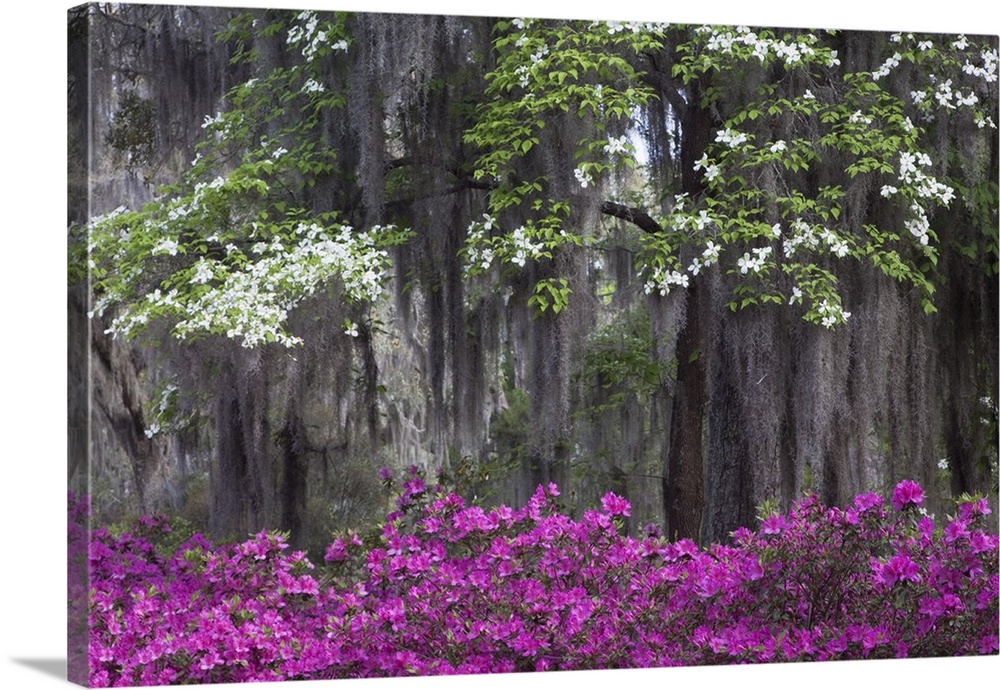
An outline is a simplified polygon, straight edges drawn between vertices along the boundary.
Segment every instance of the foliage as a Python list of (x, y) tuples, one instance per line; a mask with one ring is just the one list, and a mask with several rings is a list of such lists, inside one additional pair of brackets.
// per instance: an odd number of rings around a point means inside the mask
[(601, 404), (590, 409), (589, 413), (598, 414), (608, 407), (615, 407), (627, 395), (649, 396), (662, 385), (666, 375), (665, 368), (655, 355), (655, 348), (648, 316), (643, 312), (625, 312), (609, 324), (595, 332), (588, 342), (582, 357), (581, 377), (590, 385), (611, 391)]
[[(688, 268), (693, 274), (716, 260), (720, 251), (748, 246), (729, 273), (748, 277), (736, 290), (732, 309), (769, 302), (805, 305), (804, 319), (828, 327), (847, 320), (836, 285), (839, 260), (849, 257), (868, 262), (895, 279), (921, 290), (925, 312), (934, 312), (935, 275), (940, 239), (929, 220), (935, 206), (948, 206), (955, 198), (955, 188), (936, 179), (930, 151), (934, 140), (927, 135), (934, 118), (931, 95), (935, 95), (939, 107), (975, 121), (980, 128), (995, 125), (980, 107), (995, 91), (997, 50), (961, 38), (949, 44), (940, 37), (894, 36), (901, 48), (874, 73), (835, 70), (840, 64), (837, 50), (826, 47), (814, 33), (777, 38), (773, 32), (745, 27), (703, 27), (679, 50), (684, 54), (673, 71), (686, 82), (704, 74), (776, 69), (783, 73), (779, 80), (768, 80), (734, 110), (717, 133), (714, 143), (694, 167), (702, 172), (709, 191), (703, 208), (675, 212), (672, 224), (682, 228), (694, 223), (720, 245)], [(858, 210), (851, 207), (852, 190), (872, 187), (899, 209), (900, 221), (887, 225), (860, 222)], [(910, 104), (886, 78), (903, 63), (910, 63)], [(839, 183), (816, 185), (816, 172), (833, 164), (836, 174), (819, 176)], [(723, 97), (721, 86), (706, 93), (708, 103)], [(797, 93), (785, 85), (801, 84)]]
[[(91, 316), (113, 313), (109, 332), (129, 338), (165, 321), (176, 338), (187, 341), (212, 334), (240, 340), (245, 348), (276, 342), (289, 347), (301, 344), (301, 337), (287, 331), (288, 314), (306, 298), (336, 286), (341, 297), (352, 303), (369, 303), (380, 296), (389, 268), (388, 248), (407, 240), (409, 233), (391, 226), (376, 226), (360, 232), (335, 211), (321, 211), (299, 202), (301, 193), (337, 172), (338, 151), (320, 144), (320, 122), (327, 113), (344, 109), (344, 97), (320, 84), (315, 61), (348, 51), (342, 14), (319, 26), (315, 13), (299, 13), (292, 21), (269, 24), (263, 35), (287, 32), (287, 43), (301, 51), (300, 63), (239, 84), (227, 94), (231, 107), (205, 119), (199, 152), (179, 184), (161, 189), (156, 199), (137, 210), (120, 208), (92, 219), (88, 227), (88, 263), (97, 299)], [(242, 15), (225, 35), (232, 41), (241, 35)], [(112, 131), (126, 132), (121, 124)]]
[[(708, 189), (700, 198), (675, 197), (666, 213), (646, 208), (663, 230), (647, 234), (640, 270), (647, 293), (667, 294), (716, 264), (735, 281), (731, 310), (769, 303), (797, 308), (805, 320), (830, 328), (849, 319), (838, 284), (848, 261), (865, 262), (919, 291), (925, 312), (935, 312), (936, 266), (945, 241), (996, 271), (996, 183), (938, 178), (949, 167), (933, 148), (940, 114), (981, 129), (997, 127), (987, 107), (996, 97), (997, 51), (987, 40), (895, 33), (884, 63), (875, 72), (847, 71), (838, 55), (839, 32), (785, 32), (745, 27), (669, 27), (661, 24), (516, 19), (496, 21), (492, 46), (496, 59), (464, 137), (477, 151), (471, 174), (490, 188), (484, 220), (471, 223), (464, 251), (469, 275), (484, 273), (497, 265), (512, 273), (590, 241), (571, 213), (576, 202), (547, 175), (526, 174), (539, 148), (552, 147), (545, 131), (576, 131), (566, 123), (575, 119), (580, 135), (558, 164), (572, 170), (582, 192), (621, 167), (636, 165), (634, 128), (658, 94), (640, 67), (648, 57), (671, 49), (673, 89), (706, 83), (698, 108), (724, 116), (715, 138), (695, 165)], [(254, 36), (283, 40), (293, 59), (289, 66), (275, 67), (229, 91), (230, 108), (204, 120), (206, 139), (182, 186), (164, 189), (157, 201), (138, 211), (116, 211), (92, 220), (88, 255), (98, 298), (94, 313), (115, 310), (110, 332), (131, 336), (163, 318), (179, 339), (221, 334), (251, 347), (273, 341), (292, 347), (301, 339), (284, 328), (290, 309), (338, 278), (349, 301), (375, 300), (390, 268), (385, 248), (405, 241), (410, 234), (387, 226), (359, 233), (334, 210), (318, 211), (295, 202), (296, 192), (332, 175), (352, 175), (338, 167), (339, 151), (323, 144), (322, 120), (344, 115), (347, 85), (330, 81), (331, 67), (344, 61), (353, 41), (346, 13), (318, 14), (306, 11), (260, 23), (243, 13), (219, 36), (236, 46), (236, 61), (256, 64), (262, 60)], [(149, 146), (150, 103), (128, 91), (108, 139), (139, 158)], [(539, 277), (528, 303), (538, 311), (564, 311), (574, 289), (566, 276)], [(951, 229), (944, 235), (931, 223), (936, 207), (949, 206), (960, 193), (976, 222), (969, 233)], [(892, 221), (867, 223), (860, 210), (870, 200), (855, 197), (873, 186), (880, 189)]]
[[(479, 275), (495, 265), (523, 268), (527, 260), (551, 260), (562, 248), (581, 247), (591, 241), (587, 229), (572, 222), (572, 197), (552, 193), (560, 184), (549, 175), (526, 175), (526, 162), (537, 158), (539, 148), (558, 149), (558, 166), (571, 171), (582, 190), (617, 167), (636, 167), (635, 148), (625, 132), (635, 114), (652, 99), (653, 93), (629, 58), (661, 48), (665, 26), (648, 23), (512, 20), (495, 23), (497, 67), (486, 75), (485, 99), (479, 106), (464, 139), (478, 148), (473, 177), (487, 181), (490, 191), (485, 222), (472, 222), (464, 251), (469, 275)], [(551, 308), (556, 314), (566, 308), (571, 290), (566, 277), (538, 279), (528, 304), (541, 313)], [(569, 151), (552, 145), (544, 130), (582, 130)], [(515, 212), (527, 218), (510, 230), (498, 219)]]
[(502, 483), (515, 476), (523, 461), (523, 448), (516, 445), (509, 449), (502, 445), (501, 434), (496, 434), (496, 448), (485, 456), (478, 459), (470, 456), (452, 457), (448, 469), (439, 469), (437, 473), (438, 483), (443, 486), (451, 487), (455, 493), (469, 497), (470, 502), (480, 505), (491, 505), (497, 503)]
[(576, 164), (575, 175), (583, 187), (596, 176), (613, 168), (608, 155), (618, 156), (629, 165), (634, 165), (633, 146), (623, 138), (608, 140), (606, 131), (614, 121), (624, 122), (631, 118), (635, 108), (649, 101), (652, 91), (640, 82), (639, 73), (626, 57), (662, 47), (662, 25), (631, 23), (626, 31), (619, 22), (551, 22), (527, 19), (496, 22), (494, 47), (498, 55), (496, 69), (487, 75), (486, 101), (477, 109), (475, 122), (466, 135), (466, 140), (482, 149), (473, 175), (497, 181), (498, 185), (491, 193), (490, 208), (495, 213), (537, 197), (548, 180), (517, 180), (515, 162), (541, 143), (541, 131), (550, 117), (562, 113), (593, 120), (592, 133), (579, 140), (566, 165)]
[(497, 463), (503, 468), (508, 468), (524, 461), (527, 454), (528, 434), (531, 418), (531, 407), (529, 397), (523, 390), (511, 387), (505, 393), (507, 407), (498, 413), (495, 423), (491, 425), (490, 437), (493, 445)]
[(637, 540), (619, 535), (620, 521), (631, 513), (629, 503), (610, 492), (577, 522), (560, 512), (558, 488), (541, 486), (523, 509), (469, 507), (460, 496), (429, 485), (415, 467), (403, 476), (395, 509), (372, 535), (341, 534), (327, 548), (325, 568), (312, 565), (301, 552), (287, 554), (283, 534), (263, 532), (239, 544), (215, 545), (195, 534), (167, 558), (149, 540), (155, 531), (170, 532), (166, 522), (147, 518), (144, 534), (113, 535), (103, 528), (91, 533), (90, 656), (92, 686), (135, 685), (762, 662), (997, 653), (998, 608), (997, 539), (977, 526), (989, 510), (984, 499), (966, 499), (942, 528), (919, 514), (922, 492), (917, 484), (902, 481), (894, 490), (890, 512), (878, 494), (860, 494), (848, 509), (826, 508), (807, 495), (786, 514), (769, 514), (756, 532), (741, 527), (731, 545), (716, 544), (701, 550), (688, 540), (670, 542), (656, 535)]
[[(988, 41), (894, 34), (892, 55), (875, 72), (851, 72), (840, 64), (837, 32), (782, 34), (764, 28), (675, 27), (684, 37), (676, 46), (671, 76), (684, 86), (697, 82), (707, 85), (699, 103), (704, 117), (723, 112), (723, 122), (693, 168), (702, 174), (707, 191), (696, 199), (677, 195), (666, 213), (646, 208), (662, 229), (646, 236), (642, 270), (647, 294), (685, 288), (702, 271), (717, 264), (735, 280), (731, 310), (769, 304), (794, 306), (805, 320), (829, 329), (848, 320), (838, 283), (849, 261), (865, 262), (920, 291), (924, 311), (933, 314), (941, 242), (958, 242), (968, 255), (985, 251), (989, 267), (997, 266), (995, 217), (974, 209), (981, 222), (963, 239), (941, 236), (931, 222), (936, 207), (948, 207), (964, 188), (955, 176), (944, 183), (933, 173), (947, 170), (946, 161), (936, 160), (935, 120), (941, 113), (979, 129), (996, 127), (986, 105), (996, 98), (997, 52)], [(483, 104), (466, 138), (482, 149), (475, 175), (496, 180), (490, 198), (491, 214), (516, 206), (541, 216), (514, 229), (498, 232), (494, 218), (470, 228), (467, 251), (472, 272), (483, 272), (496, 260), (523, 266), (525, 259), (551, 259), (555, 247), (586, 242), (582, 231), (566, 229), (569, 198), (553, 196), (551, 180), (518, 178), (516, 161), (528, 159), (559, 111), (589, 118), (590, 126), (572, 153), (580, 188), (596, 187), (615, 167), (635, 165), (633, 142), (628, 136), (606, 138), (606, 130), (630, 126), (656, 95), (635, 65), (637, 56), (653, 54), (664, 47), (666, 27), (635, 24), (629, 26), (516, 20), (497, 24), (498, 69), (488, 75), (490, 100)], [(890, 222), (866, 222), (864, 214), (870, 201), (861, 190), (879, 188), (892, 217)], [(540, 310), (565, 308), (565, 294), (550, 300), (551, 284), (539, 284), (531, 303)], [(902, 94), (890, 75), (905, 69), (910, 91)], [(996, 207), (995, 193), (985, 207)], [(978, 182), (979, 193), (992, 194)], [(513, 244), (515, 251), (497, 251)]]
[(159, 319), (167, 319), (176, 338), (189, 339), (214, 333), (241, 340), (246, 348), (274, 341), (290, 347), (302, 341), (285, 329), (289, 311), (335, 278), (341, 281), (346, 300), (367, 302), (379, 296), (389, 260), (386, 248), (403, 240), (406, 235), (389, 226), (355, 234), (352, 227), (336, 222), (334, 213), (312, 218), (302, 209), (289, 209), (280, 201), (270, 208), (284, 215), (272, 221), (266, 202), (269, 174), (275, 170), (273, 159), (245, 164), (228, 176), (197, 184), (190, 194), (168, 202), (154, 202), (138, 213), (121, 209), (93, 220), (90, 230), (91, 271), (99, 298), (93, 313), (102, 314), (110, 307), (118, 307), (109, 331), (129, 338)]

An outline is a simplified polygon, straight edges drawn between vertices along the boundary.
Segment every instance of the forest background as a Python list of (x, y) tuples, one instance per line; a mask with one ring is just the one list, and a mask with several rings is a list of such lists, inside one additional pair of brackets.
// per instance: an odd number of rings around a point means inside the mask
[[(8, 539), (3, 580), (12, 600), (4, 639), (4, 677), (17, 680), (19, 687), (48, 687), (57, 679), (50, 677), (63, 653), (63, 545), (65, 429), (62, 403), (64, 391), (64, 218), (64, 60), (63, 31), (66, 7), (50, 3), (9, 15), (10, 25), (26, 28), (3, 50), (10, 80), (7, 89), (25, 99), (24, 108), (5, 112), (5, 131), (13, 132), (5, 173), (5, 197), (15, 204), (4, 259), (4, 291), (9, 311), (3, 357), (6, 388), (3, 405), (10, 474), (5, 484), (4, 519)], [(996, 18), (980, 14), (977, 8), (949, 7), (949, 14), (915, 9), (905, 15), (873, 11), (862, 3), (839, 3), (825, 15), (822, 7), (805, 8), (776, 3), (745, 8), (735, 3), (717, 3), (710, 7), (652, 8), (629, 2), (605, 7), (583, 3), (508, 3), (501, 14), (612, 19), (635, 18), (676, 22), (914, 30), (997, 33)], [(919, 678), (924, 681), (997, 672), (996, 659), (915, 661), (898, 664), (827, 665), (811, 668), (697, 669), (629, 673), (629, 680), (647, 688), (667, 682), (738, 682), (748, 687), (783, 686), (806, 681), (817, 687), (837, 687), (863, 676), (876, 681), (892, 676), (898, 682)], [(596, 672), (565, 677), (565, 682), (586, 687), (608, 681), (608, 673)], [(403, 11), (401, 4), (372, 2), (356, 8), (347, 3), (317, 9), (362, 9), (368, 11)], [(469, 14), (459, 3), (429, 2), (419, 8), (425, 12)], [(430, 687), (425, 680), (413, 679), (405, 686), (396, 681), (382, 682), (382, 687)], [(433, 679), (436, 687), (464, 687), (464, 679)], [(301, 8), (298, 3), (249, 3), (245, 6)], [(529, 677), (517, 679), (535, 688), (552, 678)], [(505, 679), (475, 679), (486, 687), (500, 687)], [(371, 687), (377, 680), (368, 685), (319, 683), (316, 687)]]

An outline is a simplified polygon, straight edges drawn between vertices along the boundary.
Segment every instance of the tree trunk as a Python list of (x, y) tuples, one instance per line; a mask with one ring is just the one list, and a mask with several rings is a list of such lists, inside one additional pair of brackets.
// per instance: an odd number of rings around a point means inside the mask
[(223, 370), (218, 379), (214, 416), (217, 437), (216, 460), (210, 483), (211, 520), (210, 529), (216, 539), (243, 538), (267, 527), (269, 500), (273, 485), (269, 452), (270, 428), (267, 413), (267, 380), (266, 367), (254, 357), (255, 353), (237, 353), (223, 365)]
[(703, 461), (703, 424), (706, 399), (704, 360), (702, 354), (701, 291), (693, 286), (688, 292), (687, 321), (679, 337), (676, 353), (677, 364), (677, 387), (673, 398), (666, 472), (663, 482), (664, 513), (666, 521), (666, 533), (671, 539), (688, 538), (698, 541), (700, 536), (704, 501), (703, 484), (704, 480)]
[(731, 532), (741, 525), (750, 525), (754, 517), (752, 459), (746, 436), (747, 420), (741, 403), (742, 389), (745, 382), (735, 343), (728, 342), (735, 336), (736, 326), (721, 327), (712, 350), (711, 400), (709, 407), (709, 464), (706, 479), (706, 493), (705, 518), (702, 536), (706, 544), (724, 541)]
[[(704, 280), (695, 276), (689, 289), (685, 323), (679, 337), (676, 355), (678, 363), (677, 378), (672, 405), (670, 436), (667, 454), (663, 496), (666, 533), (673, 538), (689, 538), (697, 540), (702, 536), (700, 528), (704, 509), (703, 478), (703, 428), (706, 397), (706, 379), (703, 355), (705, 351), (701, 312), (708, 306), (698, 286)], [(704, 190), (702, 181), (694, 169), (695, 163), (702, 155), (708, 143), (712, 120), (709, 113), (696, 107), (700, 100), (703, 86), (699, 81), (691, 85), (682, 131), (681, 154), (682, 188), (685, 193), (695, 196)]]
[(284, 426), (278, 435), (278, 442), (282, 452), (282, 476), (280, 492), (280, 529), (289, 533), (288, 543), (293, 550), (303, 550), (305, 541), (305, 522), (307, 491), (307, 458), (308, 446), (307, 431), (297, 404), (297, 397), (293, 392), (289, 405)]
[(533, 491), (538, 485), (552, 482), (564, 487), (568, 476), (566, 465), (567, 457), (565, 436), (568, 411), (565, 332), (566, 320), (549, 309), (537, 316), (534, 322), (531, 382), (532, 396), (532, 431), (529, 458)]

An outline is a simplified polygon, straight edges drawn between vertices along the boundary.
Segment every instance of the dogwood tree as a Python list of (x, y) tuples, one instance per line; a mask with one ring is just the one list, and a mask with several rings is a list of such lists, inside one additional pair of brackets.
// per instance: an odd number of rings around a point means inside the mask
[[(842, 286), (872, 268), (914, 292), (924, 313), (936, 313), (935, 292), (951, 279), (938, 268), (942, 253), (959, 252), (990, 277), (997, 273), (996, 182), (986, 171), (996, 140), (997, 50), (994, 38), (911, 34), (867, 35), (725, 26), (675, 26), (614, 22), (543, 22), (519, 19), (496, 25), (497, 68), (487, 75), (487, 95), (466, 138), (481, 148), (475, 174), (492, 182), (488, 209), (470, 228), (466, 251), (470, 272), (481, 273), (496, 265), (518, 271), (529, 260), (554, 263), (561, 247), (577, 247), (598, 241), (573, 207), (597, 203), (602, 213), (624, 219), (639, 229), (636, 277), (647, 296), (689, 291), (687, 329), (678, 339), (678, 382), (683, 391), (675, 397), (674, 426), (692, 430), (672, 437), (665, 483), (665, 514), (681, 535), (696, 535), (700, 528), (706, 372), (696, 360), (711, 347), (701, 325), (706, 306), (693, 290), (709, 271), (730, 290), (724, 306), (733, 312), (751, 307), (785, 310), (822, 329), (836, 329), (852, 317)], [(635, 167), (637, 143), (658, 146), (683, 168), (672, 180), (647, 164), (644, 193), (614, 183), (622, 166)], [(539, 278), (530, 302), (540, 311), (565, 309), (573, 286), (558, 272)], [(708, 477), (720, 476), (712, 501), (724, 506), (740, 502), (741, 469), (714, 470), (710, 452)], [(751, 517), (753, 501), (744, 498), (741, 516), (722, 519), (708, 528), (716, 539)], [(527, 175), (544, 156), (556, 157), (563, 174)], [(547, 126), (567, 131), (566, 120), (575, 120), (570, 142), (545, 134)], [(955, 165), (963, 147), (973, 158)], [(734, 444), (753, 446), (747, 437)], [(666, 134), (670, 142), (650, 141)]]
[[(697, 195), (656, 188), (655, 203), (632, 211), (646, 222), (641, 276), (646, 294), (684, 288), (703, 270), (719, 263), (726, 274), (740, 276), (730, 308), (770, 303), (791, 306), (806, 320), (830, 329), (850, 318), (837, 289), (839, 264), (863, 261), (920, 290), (926, 312), (934, 311), (935, 267), (943, 238), (929, 221), (937, 209), (952, 205), (957, 188), (938, 177), (953, 174), (933, 138), (943, 117), (966, 122), (967, 127), (996, 130), (990, 105), (996, 92), (997, 52), (988, 40), (893, 33), (889, 43), (893, 53), (873, 71), (843, 65), (836, 46), (844, 42), (838, 32), (783, 32), (745, 27), (673, 27), (635, 22), (550, 23), (521, 19), (497, 24), (498, 67), (488, 76), (490, 96), (467, 138), (484, 149), (475, 174), (497, 181), (490, 198), (490, 214), (530, 202), (535, 217), (516, 228), (502, 228), (489, 213), (473, 224), (468, 243), (470, 270), (481, 273), (496, 261), (523, 267), (525, 259), (547, 259), (561, 243), (582, 244), (583, 232), (569, 228), (567, 199), (551, 199), (551, 179), (518, 179), (515, 165), (531, 155), (549, 118), (565, 112), (586, 121), (589, 127), (563, 159), (583, 191), (621, 166), (635, 167), (635, 143), (646, 107), (653, 98), (666, 97), (677, 110), (698, 109), (715, 127), (694, 165), (703, 188)], [(637, 65), (663, 51), (672, 48), (669, 86), (659, 73), (661, 94)], [(894, 216), (890, 222), (865, 222), (873, 188)], [(711, 83), (697, 102), (684, 88), (701, 78)], [(560, 298), (536, 301), (540, 309), (564, 305)], [(984, 223), (984, 249), (997, 253)], [(904, 71), (907, 93), (901, 90)]]
[(230, 108), (203, 119), (205, 138), (180, 183), (161, 189), (155, 199), (140, 209), (119, 208), (92, 220), (88, 229), (88, 259), (97, 299), (92, 315), (115, 309), (108, 332), (130, 338), (158, 321), (167, 322), (174, 337), (185, 340), (212, 334), (237, 339), (247, 348), (274, 341), (289, 347), (302, 343), (301, 337), (287, 331), (288, 314), (304, 299), (336, 282), (349, 302), (372, 303), (380, 296), (389, 270), (388, 248), (406, 239), (406, 230), (378, 225), (358, 230), (342, 220), (336, 209), (320, 212), (296, 201), (319, 177), (336, 174), (338, 150), (320, 145), (320, 114), (344, 109), (344, 94), (333, 93), (317, 81), (315, 63), (349, 50), (343, 16), (320, 24), (315, 13), (302, 13), (285, 29), (283, 22), (259, 28), (265, 36), (282, 31), (288, 49), (301, 54), (302, 62), (252, 78), (229, 91)]

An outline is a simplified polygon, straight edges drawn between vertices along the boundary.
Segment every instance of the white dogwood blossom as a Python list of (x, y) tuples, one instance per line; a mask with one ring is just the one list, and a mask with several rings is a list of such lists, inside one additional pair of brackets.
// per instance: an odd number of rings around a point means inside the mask
[[(729, 55), (740, 50), (745, 51), (749, 50), (749, 55), (763, 63), (773, 57), (780, 60), (789, 68), (816, 57), (817, 52), (814, 46), (817, 40), (814, 34), (804, 34), (796, 40), (787, 41), (753, 31), (748, 26), (739, 26), (735, 28), (703, 26), (696, 29), (697, 33), (709, 35), (704, 47), (709, 51)], [(835, 51), (828, 51), (825, 55), (829, 67), (839, 63)]]
[(538, 260), (546, 256), (549, 248), (548, 244), (567, 241), (568, 235), (565, 230), (561, 230), (554, 239), (544, 240), (538, 236), (538, 229), (523, 225), (511, 231), (498, 233), (495, 237), (490, 236), (491, 231), (498, 225), (496, 219), (488, 214), (483, 214), (483, 221), (475, 221), (469, 225), (464, 251), (465, 259), (465, 273), (470, 274), (481, 274), (490, 269), (498, 260), (501, 265), (507, 263), (523, 268), (529, 260)]
[(758, 273), (762, 270), (768, 258), (772, 252), (772, 248), (769, 246), (751, 249), (751, 252), (745, 252), (742, 257), (738, 259), (737, 265), (741, 273), (745, 275), (749, 272)]
[(325, 87), (313, 78), (310, 78), (303, 84), (302, 91), (306, 93), (323, 93), (326, 89)]
[(178, 252), (180, 246), (177, 240), (170, 238), (164, 238), (153, 248), (151, 253), (154, 255), (161, 254), (168, 254), (171, 256), (175, 256)]
[(817, 306), (817, 310), (821, 318), (821, 325), (826, 328), (830, 329), (839, 324), (844, 323), (851, 317), (851, 313), (844, 310), (841, 305), (833, 303), (824, 298)]
[(609, 34), (615, 34), (621, 32), (629, 32), (635, 34), (642, 32), (653, 33), (661, 33), (666, 31), (670, 25), (666, 23), (650, 22), (624, 21), (605, 21), (603, 22), (593, 22), (590, 28), (595, 28), (602, 25), (606, 27)]
[(627, 142), (627, 136), (624, 135), (617, 138), (611, 136), (604, 147), (606, 152), (611, 155), (626, 153), (630, 153), (630, 146)]
[(694, 166), (694, 170), (697, 171), (703, 169), (705, 170), (704, 175), (706, 181), (710, 182), (719, 176), (720, 172), (720, 167), (713, 163), (709, 163), (707, 154), (703, 154)]
[(686, 274), (676, 270), (667, 270), (663, 268), (657, 268), (653, 273), (651, 277), (644, 285), (644, 291), (647, 295), (656, 292), (661, 296), (667, 296), (671, 291), (674, 285), (685, 288), (689, 287), (689, 278)]
[(296, 18), (297, 23), (288, 30), (287, 37), (287, 44), (293, 46), (301, 46), (301, 53), (307, 62), (313, 62), (322, 48), (327, 48), (333, 51), (348, 51), (348, 42), (344, 39), (334, 40), (329, 29), (321, 29), (318, 17), (314, 11), (307, 10), (298, 14)]
[(510, 237), (513, 247), (513, 256), (512, 261), (520, 267), (524, 266), (528, 258), (535, 259), (539, 258), (545, 246), (539, 242), (535, 242), (530, 239), (524, 226), (521, 226), (513, 231)]
[[(299, 223), (283, 241), (279, 236), (253, 244), (250, 256), (245, 256), (233, 242), (226, 245), (227, 257), (239, 255), (239, 261), (221, 260), (202, 255), (184, 271), (191, 289), (182, 292), (176, 287), (166, 291), (155, 288), (133, 303), (118, 305), (118, 312), (107, 331), (113, 335), (132, 336), (156, 319), (163, 318), (173, 321), (173, 336), (183, 340), (199, 335), (218, 334), (241, 340), (244, 347), (254, 347), (271, 341), (288, 346), (300, 344), (302, 340), (286, 331), (289, 312), (331, 280), (339, 281), (346, 298), (353, 301), (374, 301), (380, 297), (389, 266), (388, 251), (379, 247), (379, 235), (395, 229), (376, 227), (367, 232), (357, 232), (347, 226), (323, 227), (316, 223)], [(165, 238), (156, 245), (155, 253), (177, 254), (181, 246), (177, 240)]]
[(800, 219), (796, 219), (791, 226), (792, 230), (792, 234), (783, 241), (783, 253), (786, 258), (791, 258), (800, 246), (804, 246), (810, 250), (815, 249), (819, 246), (819, 234), (813, 226)]
[(876, 80), (889, 75), (894, 68), (899, 66), (902, 56), (899, 52), (895, 53), (882, 64), (879, 69), (874, 72), (872, 76)]
[(736, 131), (730, 128), (726, 128), (718, 131), (715, 140), (717, 142), (723, 143), (733, 148), (747, 142), (749, 136), (745, 133)]

